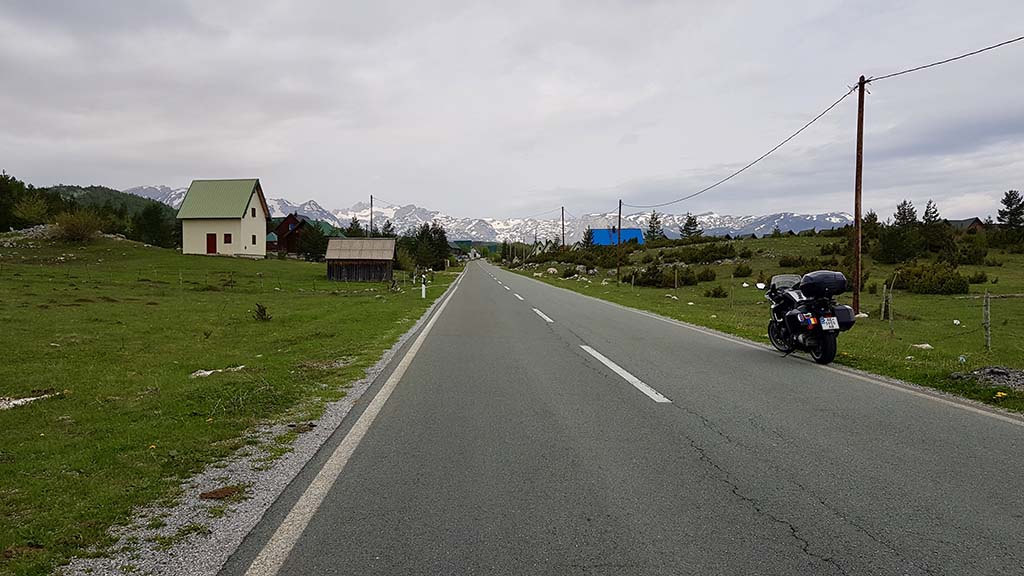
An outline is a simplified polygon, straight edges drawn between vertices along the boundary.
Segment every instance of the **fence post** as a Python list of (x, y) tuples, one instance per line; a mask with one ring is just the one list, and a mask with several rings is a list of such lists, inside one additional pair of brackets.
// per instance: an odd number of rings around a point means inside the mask
[(880, 319), (885, 321), (886, 317), (886, 310), (887, 288), (888, 284), (884, 281), (883, 285), (882, 300), (880, 314)]
[(894, 335), (894, 316), (892, 306), (893, 288), (892, 290), (891, 286), (887, 293), (887, 310), (889, 322), (890, 335)]
[(983, 303), (983, 323), (985, 335), (985, 344), (986, 352), (991, 352), (991, 331), (990, 312), (991, 300), (989, 292), (986, 290)]

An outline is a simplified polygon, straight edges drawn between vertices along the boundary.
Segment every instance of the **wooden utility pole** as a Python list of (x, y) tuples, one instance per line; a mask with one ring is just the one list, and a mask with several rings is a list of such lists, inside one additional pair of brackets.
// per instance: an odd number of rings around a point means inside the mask
[(368, 237), (373, 237), (373, 196), (371, 193), (370, 198), (370, 209), (369, 226), (369, 230)]
[(565, 244), (565, 222), (564, 218), (565, 214), (564, 205), (561, 209), (561, 245), (564, 250)]
[(853, 308), (855, 313), (860, 313), (860, 298), (862, 271), (862, 216), (861, 212), (862, 202), (863, 137), (865, 89), (866, 83), (865, 77), (861, 75), (858, 82), (858, 108), (856, 154), (855, 185), (854, 241), (855, 263), (853, 285)]
[(616, 253), (617, 257), (616, 272), (617, 283), (621, 281), (620, 275), (621, 255), (621, 229), (622, 207), (622, 201), (620, 198), (618, 205), (618, 221), (617, 232), (618, 236), (616, 242)]

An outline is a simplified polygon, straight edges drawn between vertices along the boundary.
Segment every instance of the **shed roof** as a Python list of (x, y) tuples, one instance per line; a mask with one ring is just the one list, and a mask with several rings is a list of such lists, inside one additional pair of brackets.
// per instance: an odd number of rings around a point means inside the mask
[(326, 260), (393, 260), (395, 252), (395, 238), (330, 238), (326, 254)]
[(227, 179), (225, 180), (193, 180), (178, 211), (177, 219), (230, 218), (242, 218), (255, 191), (262, 205), (264, 214), (269, 217), (269, 211), (258, 179)]

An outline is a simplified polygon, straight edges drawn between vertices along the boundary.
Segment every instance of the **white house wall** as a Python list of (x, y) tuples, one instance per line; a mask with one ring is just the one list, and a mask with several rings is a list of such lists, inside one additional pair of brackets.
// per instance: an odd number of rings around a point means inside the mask
[[(243, 240), (247, 242), (250, 238), (242, 236), (242, 219), (187, 219), (182, 221), (182, 254), (206, 254), (206, 234), (213, 233), (217, 235), (217, 254), (231, 255), (251, 253), (241, 250)], [(232, 234), (232, 244), (228, 245), (224, 244), (224, 234)], [(265, 254), (265, 238), (262, 253)]]
[[(239, 255), (264, 257), (266, 253), (267, 220), (268, 216), (264, 211), (262, 203), (259, 199), (258, 194), (254, 193), (251, 197), (244, 216), (241, 220), (241, 237), (244, 242), (237, 246), (235, 254)], [(255, 235), (255, 244), (251, 241)], [(255, 208), (255, 216), (253, 216), (253, 208)]]

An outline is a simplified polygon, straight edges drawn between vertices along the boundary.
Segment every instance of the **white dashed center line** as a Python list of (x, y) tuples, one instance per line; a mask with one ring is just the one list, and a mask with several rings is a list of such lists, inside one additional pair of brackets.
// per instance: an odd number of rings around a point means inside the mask
[(581, 345), (581, 348), (587, 352), (603, 364), (653, 400), (658, 403), (672, 403), (670, 400), (622, 368), (606, 357), (587, 345)]

